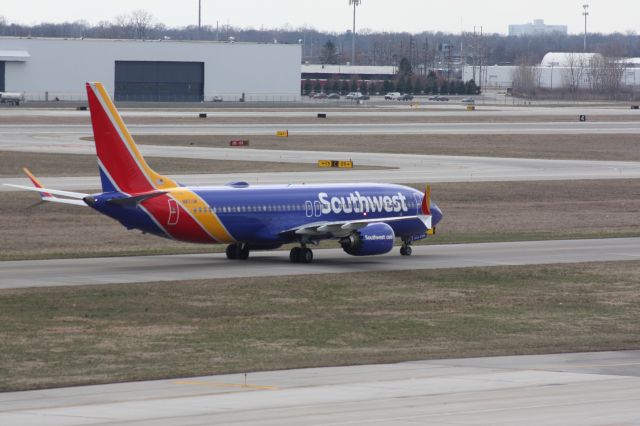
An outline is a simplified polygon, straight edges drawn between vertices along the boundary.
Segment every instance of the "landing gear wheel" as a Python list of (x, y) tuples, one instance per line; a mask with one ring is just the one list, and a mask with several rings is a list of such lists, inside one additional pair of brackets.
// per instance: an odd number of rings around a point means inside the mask
[(308, 264), (312, 263), (313, 259), (313, 252), (312, 250), (307, 248), (303, 248), (301, 252), (301, 263), (305, 263)]
[(228, 259), (233, 260), (245, 260), (249, 258), (250, 252), (246, 244), (232, 244), (226, 247), (226, 255)]
[(299, 263), (300, 255), (302, 249), (299, 247), (295, 247), (291, 249), (290, 254), (290, 261), (293, 263)]
[(412, 250), (410, 246), (402, 246), (400, 250), (400, 254), (403, 256), (411, 256), (412, 254)]
[(228, 245), (226, 249), (226, 253), (227, 259), (232, 260), (236, 260), (237, 258), (237, 245), (235, 244), (230, 244), (232, 245)]
[(305, 247), (293, 247), (290, 252), (290, 261), (293, 263), (304, 263), (308, 264), (313, 262), (313, 251)]

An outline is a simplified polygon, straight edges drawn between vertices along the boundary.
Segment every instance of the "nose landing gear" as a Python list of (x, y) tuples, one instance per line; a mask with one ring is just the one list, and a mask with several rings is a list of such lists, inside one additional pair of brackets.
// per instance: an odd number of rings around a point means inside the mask
[(405, 256), (407, 257), (412, 255), (411, 240), (410, 238), (403, 238), (403, 244), (401, 248), (400, 247), (400, 252), (401, 256)]

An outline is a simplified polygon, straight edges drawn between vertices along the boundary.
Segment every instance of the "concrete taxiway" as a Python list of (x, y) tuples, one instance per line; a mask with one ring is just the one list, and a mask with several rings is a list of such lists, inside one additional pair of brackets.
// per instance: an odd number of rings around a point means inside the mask
[(253, 252), (249, 261), (228, 261), (224, 254), (211, 254), (127, 257), (22, 261), (0, 261), (0, 289), (53, 286), (90, 285), (200, 279), (302, 275), (336, 273), (366, 272), (517, 265), (576, 263), (599, 261), (619, 261), (640, 260), (640, 237), (611, 239), (551, 241), (414, 246), (414, 256), (400, 258), (397, 247), (392, 253), (382, 256), (361, 258), (348, 256), (340, 249), (316, 250), (314, 263), (307, 265), (289, 264), (289, 251)]
[(640, 424), (640, 351), (611, 352), (421, 361), (396, 364), (322, 368), (215, 376), (45, 390), (0, 394), (0, 425), (120, 425), (129, 424), (184, 425), (240, 424), (247, 425), (402, 425), (431, 424), (470, 425), (503, 425), (522, 424), (567, 425)]

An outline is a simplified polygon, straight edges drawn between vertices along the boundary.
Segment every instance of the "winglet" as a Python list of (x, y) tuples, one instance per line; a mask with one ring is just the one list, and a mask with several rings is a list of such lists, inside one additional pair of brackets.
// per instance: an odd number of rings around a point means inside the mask
[[(44, 187), (38, 179), (25, 167), (24, 166), (23, 171), (31, 181), (36, 188), (44, 188)], [(39, 192), (40, 196), (43, 198), (47, 197), (49, 198), (53, 198), (53, 195), (47, 192)]]
[(421, 211), (422, 209), (422, 214), (427, 216), (431, 216), (430, 203), (431, 205), (431, 186), (427, 185), (425, 190), (425, 194), (423, 199), (422, 206)]

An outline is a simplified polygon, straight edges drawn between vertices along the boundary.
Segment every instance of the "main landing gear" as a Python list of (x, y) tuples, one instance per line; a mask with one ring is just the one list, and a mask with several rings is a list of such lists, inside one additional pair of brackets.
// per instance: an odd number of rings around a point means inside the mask
[(403, 238), (403, 244), (400, 249), (400, 254), (407, 257), (412, 255), (411, 240), (412, 239), (407, 238)]
[(304, 263), (308, 264), (313, 262), (313, 251), (305, 246), (304, 245), (301, 247), (295, 247), (291, 249), (290, 254), (290, 261), (293, 263)]
[(241, 244), (232, 244), (226, 247), (226, 255), (228, 259), (233, 260), (244, 260), (248, 259), (250, 253), (248, 245), (239, 243)]

